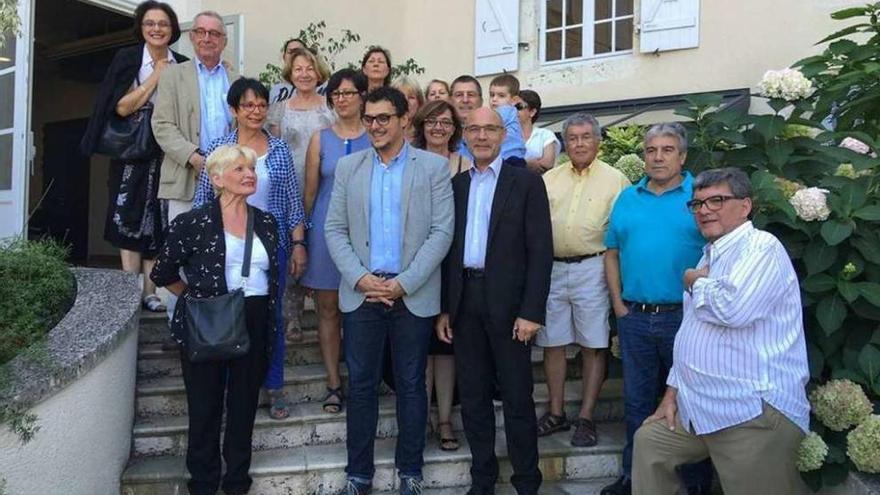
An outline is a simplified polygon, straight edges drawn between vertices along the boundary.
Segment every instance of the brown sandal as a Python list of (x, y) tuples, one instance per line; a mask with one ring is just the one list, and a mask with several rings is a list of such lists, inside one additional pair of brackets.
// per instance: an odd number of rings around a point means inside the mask
[(595, 424), (592, 420), (584, 418), (578, 418), (574, 423), (576, 428), (571, 440), (571, 444), (576, 447), (589, 447), (597, 445), (597, 432)]
[(554, 415), (548, 411), (539, 420), (537, 424), (537, 433), (539, 437), (546, 436), (561, 431), (567, 431), (570, 429), (571, 425), (564, 412), (561, 416)]

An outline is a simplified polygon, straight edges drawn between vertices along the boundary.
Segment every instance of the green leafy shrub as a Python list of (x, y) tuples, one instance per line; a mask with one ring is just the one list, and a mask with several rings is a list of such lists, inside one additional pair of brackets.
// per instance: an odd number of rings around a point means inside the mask
[(42, 338), (64, 315), (73, 303), (76, 291), (75, 280), (65, 262), (65, 249), (53, 241), (16, 241), (0, 249), (0, 280), (4, 281), (0, 286), (0, 364), (4, 364)]
[(613, 165), (624, 155), (633, 154), (641, 156), (642, 150), (643, 139), (646, 128), (640, 125), (634, 124), (630, 125), (613, 126), (604, 129), (604, 134), (598, 157), (606, 163)]

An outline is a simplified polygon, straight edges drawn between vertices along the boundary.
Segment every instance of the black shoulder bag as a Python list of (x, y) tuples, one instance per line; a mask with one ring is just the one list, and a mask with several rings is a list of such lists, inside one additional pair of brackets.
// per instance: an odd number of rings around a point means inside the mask
[(187, 345), (188, 358), (192, 362), (220, 361), (238, 358), (248, 353), (250, 349), (250, 341), (245, 318), (245, 289), (249, 275), (253, 241), (254, 212), (248, 205), (247, 224), (244, 258), (241, 271), (242, 286), (217, 296), (200, 298), (185, 296), (185, 312), (188, 338)]
[[(104, 155), (114, 159), (125, 160), (142, 160), (154, 158), (159, 155), (160, 149), (154, 137), (151, 126), (151, 119), (153, 111), (153, 104), (148, 100), (144, 105), (126, 117), (119, 116), (114, 109), (111, 109), (104, 126), (95, 146), (95, 153)], [(137, 84), (141, 83), (138, 78)]]

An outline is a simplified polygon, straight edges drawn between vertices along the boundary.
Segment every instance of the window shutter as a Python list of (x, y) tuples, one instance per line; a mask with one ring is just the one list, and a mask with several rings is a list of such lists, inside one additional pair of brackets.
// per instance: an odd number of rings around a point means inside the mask
[(691, 48), (697, 47), (699, 43), (699, 6), (700, 0), (642, 0), (641, 4), (640, 37), (640, 52), (645, 53)]
[(518, 66), (519, 0), (475, 0), (476, 4), (475, 27), (475, 50), (474, 71), (477, 76), (516, 71)]

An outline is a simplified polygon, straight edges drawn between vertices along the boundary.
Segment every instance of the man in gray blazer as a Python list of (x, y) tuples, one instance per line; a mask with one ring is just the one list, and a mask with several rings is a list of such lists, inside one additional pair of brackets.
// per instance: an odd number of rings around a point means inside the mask
[(382, 373), (384, 344), (390, 339), (397, 398), (397, 417), (399, 433), (395, 460), (400, 479), (400, 494), (420, 494), (427, 409), (425, 381), (426, 356), (434, 317), (440, 312), (441, 264), (452, 242), (454, 209), (447, 162), (443, 157), (408, 146), (404, 138), (404, 129), (408, 123), (406, 98), (398, 90), (382, 87), (366, 96), (363, 120), (373, 147), (340, 159), (335, 172), (335, 182), (325, 227), (325, 234), (330, 254), (341, 274), (339, 305), (343, 314), (344, 348), (349, 374), (349, 393), (347, 419), (348, 480), (344, 495), (361, 495), (370, 492), (375, 469), (373, 454), (378, 415), (378, 387)]

